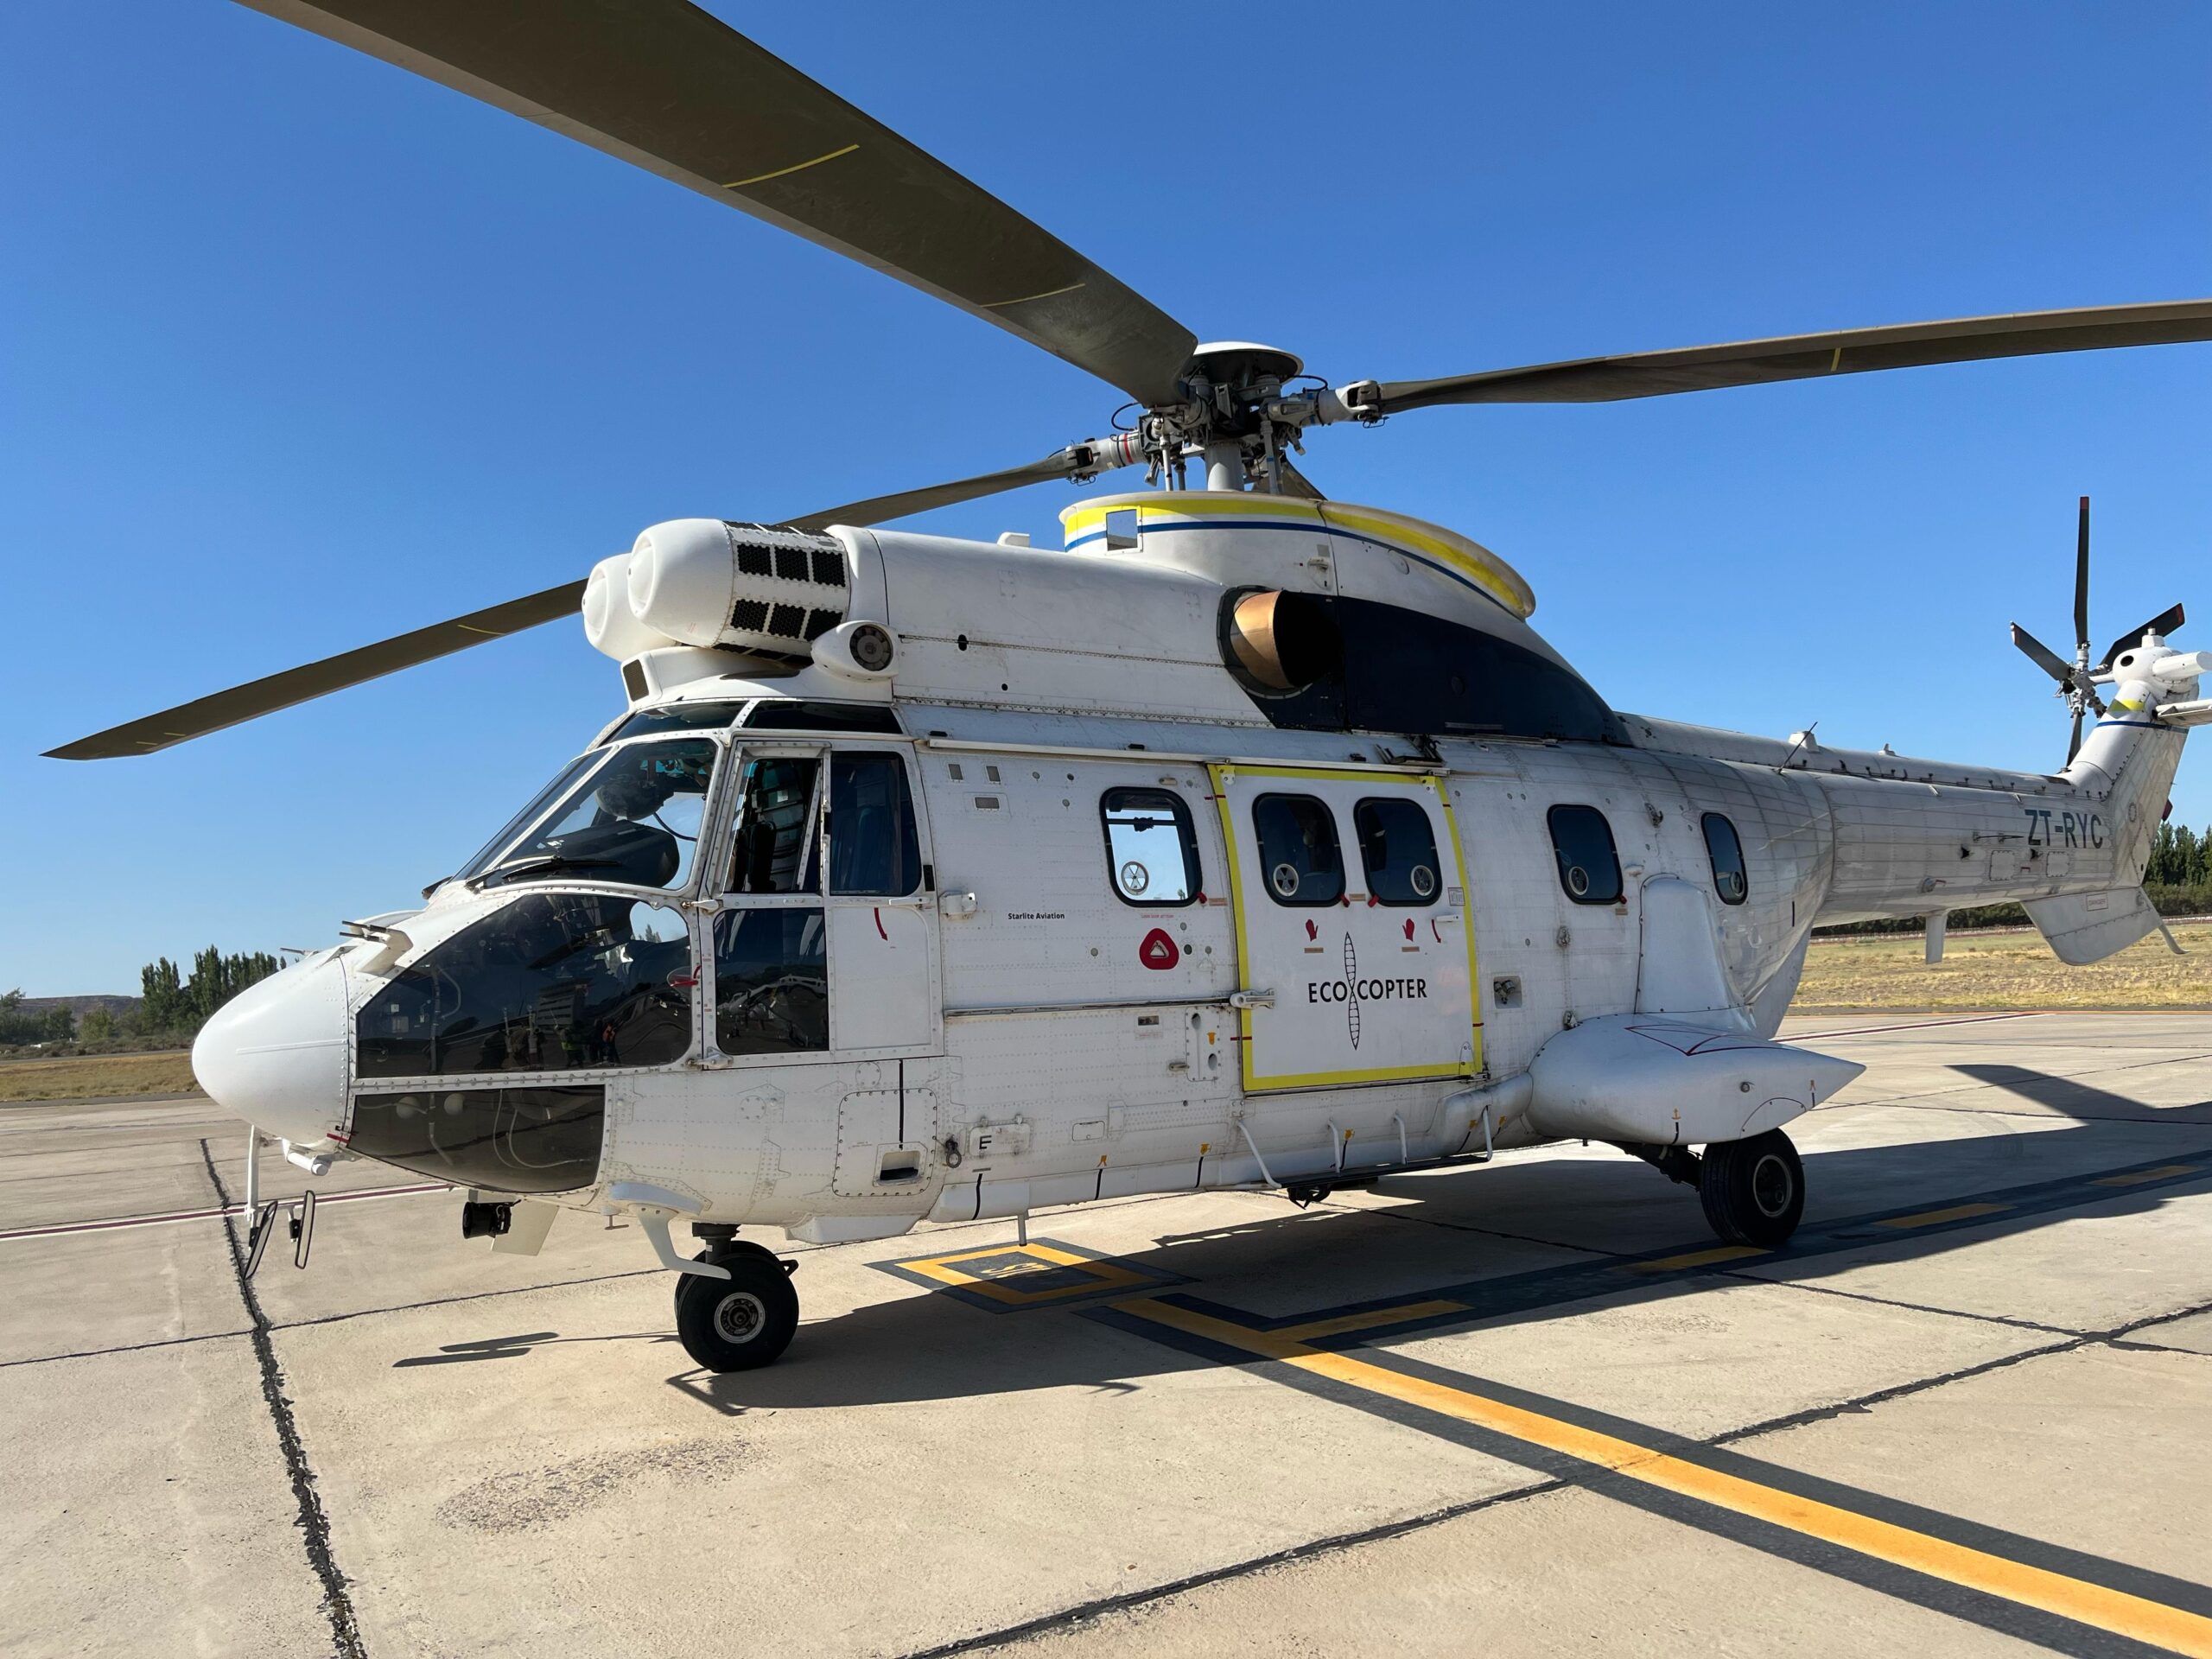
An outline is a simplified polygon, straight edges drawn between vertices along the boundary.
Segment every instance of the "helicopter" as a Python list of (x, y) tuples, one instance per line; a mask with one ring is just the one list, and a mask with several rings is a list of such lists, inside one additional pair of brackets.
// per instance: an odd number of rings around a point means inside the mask
[[(690, 518), (653, 525), (582, 578), (189, 702), (49, 751), (69, 760), (141, 755), (581, 611), (587, 640), (620, 666), (621, 709), (509, 822), (410, 908), (367, 918), (218, 1011), (192, 1052), (201, 1086), (247, 1123), (251, 1261), (279, 1218), (257, 1185), (264, 1135), (310, 1175), (361, 1157), (463, 1187), (462, 1236), (534, 1255), (563, 1211), (632, 1218), (672, 1281), (677, 1335), (700, 1367), (735, 1372), (773, 1362), (798, 1326), (792, 1262), (740, 1230), (827, 1244), (1146, 1193), (1277, 1190), (1296, 1201), (1567, 1138), (1615, 1144), (1692, 1189), (1723, 1242), (1778, 1248), (1802, 1213), (1806, 1177), (1785, 1127), (1847, 1084), (1861, 1066), (1776, 1039), (1817, 924), (1923, 918), (1932, 959), (1952, 909), (2017, 899), (2063, 961), (2094, 963), (2159, 929), (2141, 878), (2212, 656), (2172, 647), (2180, 605), (2093, 652), (2088, 607), (2088, 502), (2079, 524), (2071, 660), (2013, 629), (2073, 713), (2067, 765), (2049, 775), (1743, 734), (1616, 710), (1532, 626), (1534, 588), (1495, 551), (1444, 525), (1325, 497), (1295, 460), (1320, 429), (1455, 404), (1611, 401), (1978, 359), (2212, 340), (2212, 300), (1974, 317), (1390, 381), (1314, 377), (1293, 351), (1197, 335), (1013, 208), (686, 0), (262, 1), (257, 9), (541, 124), (901, 280), (1087, 371), (1130, 399), (1134, 419), (1023, 464), (768, 523)], [(1146, 486), (1069, 506), (1058, 549), (892, 529), (926, 509), (1141, 467)], [(291, 1225), (304, 1264), (312, 1194)]]

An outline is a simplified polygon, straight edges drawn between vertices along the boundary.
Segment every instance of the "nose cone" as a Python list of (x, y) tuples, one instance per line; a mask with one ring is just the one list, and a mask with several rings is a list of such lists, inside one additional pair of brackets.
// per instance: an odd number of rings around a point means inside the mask
[(322, 1140), (345, 1114), (349, 1035), (344, 972), (340, 959), (328, 955), (279, 972), (253, 985), (221, 1007), (208, 1021), (194, 1044), (191, 1065), (202, 1088), (221, 1106), (268, 1133), (307, 1144)]

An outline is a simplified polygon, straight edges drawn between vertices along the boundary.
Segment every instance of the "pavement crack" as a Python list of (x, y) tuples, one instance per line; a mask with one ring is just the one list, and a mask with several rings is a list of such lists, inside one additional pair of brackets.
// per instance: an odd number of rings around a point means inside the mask
[(48, 1363), (62, 1361), (95, 1357), (250, 1336), (251, 1329), (201, 1333), (186, 1337), (36, 1356), (0, 1361), (0, 1369)]
[(2126, 1338), (2142, 1330), (2212, 1311), (2210, 1300), (2094, 1332), (2075, 1334), (2064, 1340), (2040, 1345), (1946, 1372), (1724, 1432), (1699, 1443), (1721, 1446), (1760, 1435), (1866, 1412), (1879, 1405), (2044, 1357), (2055, 1357), (2095, 1346), (2151, 1347), (2127, 1342)]
[(1348, 1216), (1373, 1217), (1523, 1243), (1575, 1254), (1609, 1259), (1626, 1259), (1626, 1254), (1601, 1248), (1436, 1217), (1403, 1213), (1398, 1210), (1347, 1205), (1321, 1201), (1312, 1207)]
[(213, 1158), (208, 1141), (203, 1137), (199, 1143), (208, 1178), (224, 1209), (223, 1224), (238, 1289), (252, 1325), (251, 1336), (263, 1388), (298, 1506), (298, 1521), (308, 1560), (323, 1586), (321, 1608), (329, 1624), (338, 1659), (366, 1659), (346, 1577), (333, 1554), (329, 1523), (316, 1486), (316, 1478), (308, 1457), (271, 1338), (272, 1327), (254, 1291), (233, 1217), (229, 1213), (232, 1202)]
[(1313, 1539), (1268, 1554), (1109, 1597), (1093, 1599), (1026, 1621), (906, 1654), (902, 1659), (940, 1659), (1016, 1643), (1087, 1624), (1198, 1589), (1408, 1535), (1489, 1509), (1567, 1489), (1572, 1482), (1548, 1478), (1377, 1526)]
[(1784, 1278), (1771, 1278), (1740, 1270), (1723, 1268), (1716, 1274), (1750, 1284), (1776, 1287), (1940, 1316), (1982, 1322), (2063, 1338), (2093, 1338), (2098, 1334), (2023, 1319), (1942, 1307)]

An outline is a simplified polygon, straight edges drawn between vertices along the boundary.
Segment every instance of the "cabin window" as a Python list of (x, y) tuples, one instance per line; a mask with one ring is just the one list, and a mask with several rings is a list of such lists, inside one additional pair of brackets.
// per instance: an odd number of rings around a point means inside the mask
[(895, 753), (836, 753), (831, 757), (829, 817), (830, 892), (842, 895), (899, 896), (912, 893), (920, 883), (921, 868), (917, 826), (902, 757)]
[(748, 758), (735, 828), (730, 877), (726, 891), (746, 893), (818, 893), (817, 838), (814, 834), (816, 786), (821, 763), (816, 756)]
[(1261, 864), (1271, 895), (1281, 905), (1317, 907), (1338, 903), (1344, 892), (1343, 864), (1332, 814), (1322, 801), (1306, 795), (1267, 794), (1255, 800), (1252, 810)]
[(1117, 788), (1106, 791), (1100, 801), (1109, 868), (1115, 892), (1124, 903), (1144, 909), (1191, 905), (1198, 895), (1200, 875), (1194, 828), (1189, 809), (1181, 797), (1171, 791), (1147, 788)]
[(1362, 799), (1355, 808), (1354, 820), (1369, 894), (1382, 905), (1395, 906), (1423, 906), (1435, 904), (1440, 893), (1440, 863), (1429, 816), (1418, 801), (1400, 798)]
[(1586, 805), (1554, 805), (1547, 815), (1562, 889), (1577, 904), (1595, 906), (1618, 903), (1623, 897), (1622, 874), (1615, 844), (1607, 820), (1598, 809)]
[(1135, 508), (1114, 510), (1105, 516), (1105, 551), (1133, 550), (1140, 546), (1138, 512)]
[(887, 704), (847, 703), (811, 700), (764, 699), (753, 704), (742, 721), (747, 729), (766, 728), (797, 731), (823, 731), (899, 734), (899, 728), (894, 711)]
[(819, 907), (779, 906), (729, 911), (716, 917), (714, 928), (715, 972), (714, 1019), (716, 1046), (722, 1054), (735, 1056), (825, 1050), (829, 1044), (824, 912)]
[(1723, 814), (1709, 812), (1702, 816), (1702, 828), (1713, 871), (1716, 893), (1725, 905), (1741, 905), (1746, 900), (1748, 891), (1747, 874), (1740, 839), (1732, 822)]
[(601, 742), (601, 746), (629, 738), (695, 729), (728, 728), (745, 707), (741, 702), (678, 702), (638, 711), (625, 718)]

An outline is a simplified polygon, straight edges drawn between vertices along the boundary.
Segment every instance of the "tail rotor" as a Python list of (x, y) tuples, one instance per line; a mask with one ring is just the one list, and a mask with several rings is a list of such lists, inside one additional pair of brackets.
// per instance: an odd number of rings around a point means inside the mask
[(2073, 615), (2077, 649), (2073, 662), (2066, 661), (2014, 622), (2011, 629), (2013, 644), (2056, 682), (2072, 710), (2072, 726), (2067, 757), (2069, 765), (2080, 749), (2085, 715), (2091, 711), (2102, 717), (2107, 709), (2095, 690), (2100, 678), (2109, 678), (2113, 664), (2123, 653), (2139, 646), (2146, 632), (2164, 638), (2183, 625), (2186, 614), (2179, 603), (2114, 641), (2100, 658), (2092, 658), (2088, 626), (2089, 537), (2089, 498), (2083, 496), (2079, 505)]

